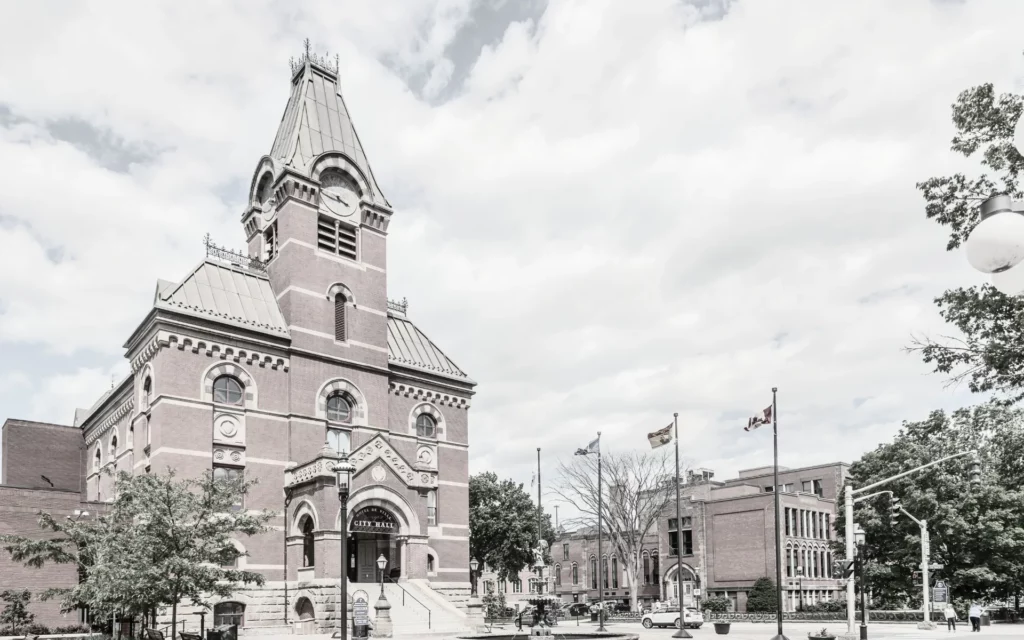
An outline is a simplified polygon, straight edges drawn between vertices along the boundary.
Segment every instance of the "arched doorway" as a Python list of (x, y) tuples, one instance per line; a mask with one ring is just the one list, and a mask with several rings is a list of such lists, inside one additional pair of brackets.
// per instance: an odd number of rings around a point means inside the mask
[[(696, 581), (695, 575), (692, 568), (684, 564), (682, 566), (681, 584), (683, 592), (682, 596), (682, 606), (696, 606), (696, 599), (694, 595), (694, 589)], [(674, 605), (679, 604), (679, 588), (680, 584), (676, 577), (680, 565), (676, 565), (669, 569), (665, 576), (665, 592), (667, 600)]]
[(295, 607), (298, 620), (295, 631), (299, 634), (312, 634), (316, 632), (315, 625), (315, 611), (312, 603), (308, 597), (300, 597), (296, 603)]
[(401, 561), (397, 536), (399, 532), (398, 522), (393, 514), (385, 508), (374, 505), (360, 508), (352, 516), (349, 541), (349, 581), (361, 583), (380, 583), (381, 574), (377, 564), (378, 559), (382, 554), (387, 561), (384, 575), (396, 581), (402, 572)]

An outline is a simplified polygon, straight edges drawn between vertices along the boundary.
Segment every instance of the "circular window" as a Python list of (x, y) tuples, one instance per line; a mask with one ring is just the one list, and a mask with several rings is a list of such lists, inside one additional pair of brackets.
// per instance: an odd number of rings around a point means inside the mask
[(213, 401), (216, 403), (237, 405), (241, 404), (243, 396), (243, 386), (236, 378), (229, 376), (220, 376), (214, 381), (213, 390)]
[(436, 436), (436, 423), (433, 417), (427, 414), (422, 414), (417, 417), (416, 426), (417, 436), (421, 437), (432, 438)]

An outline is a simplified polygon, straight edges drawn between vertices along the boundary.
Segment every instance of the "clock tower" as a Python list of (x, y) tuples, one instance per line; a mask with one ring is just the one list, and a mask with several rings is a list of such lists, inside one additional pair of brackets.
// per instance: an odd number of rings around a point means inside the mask
[(292, 60), (291, 93), (269, 154), (260, 159), (252, 179), (249, 204), (242, 217), (250, 254), (266, 262), (271, 281), (294, 344), (300, 348), (369, 365), (387, 366), (386, 233), (393, 209), (379, 188), (339, 88), (337, 62), (310, 53), (308, 45), (299, 60)]

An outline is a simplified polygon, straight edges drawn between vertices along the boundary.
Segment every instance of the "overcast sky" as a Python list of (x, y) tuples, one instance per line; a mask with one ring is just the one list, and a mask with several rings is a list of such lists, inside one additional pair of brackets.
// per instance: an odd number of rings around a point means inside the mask
[(0, 416), (66, 423), (128, 370), (122, 344), (148, 311), (157, 278), (180, 280), (202, 257), (205, 232), (222, 244), (244, 248), (240, 217), (257, 160), (269, 150), (289, 93), (289, 60), (308, 36), (317, 52), (340, 55), (341, 87), (379, 182), (395, 209), (389, 232), (389, 296), (409, 299), (411, 319), (480, 384), (471, 411), (471, 467), (529, 482), (538, 446), (543, 448), (545, 474), (601, 429), (607, 451), (646, 446), (645, 435), (680, 414), (684, 456), (724, 477), (771, 462), (771, 433), (742, 431), (747, 416), (771, 402), (771, 386), (779, 386), (780, 462), (788, 467), (851, 459), (894, 435), (901, 421), (978, 401), (902, 351), (915, 333), (939, 335), (945, 331), (931, 300), (948, 287), (982, 281), (961, 255), (945, 253), (945, 231), (925, 219), (917, 180), (974, 166), (949, 153), (950, 105), (960, 90), (990, 80), (1001, 91), (1021, 90), (1024, 1), (634, 0), (390, 0), (281, 3), (244, 2), (8, 2), (0, 28)]

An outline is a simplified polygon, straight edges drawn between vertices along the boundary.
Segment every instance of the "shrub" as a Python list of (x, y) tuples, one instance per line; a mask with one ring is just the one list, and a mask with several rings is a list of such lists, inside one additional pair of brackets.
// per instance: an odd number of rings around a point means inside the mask
[(748, 594), (747, 603), (747, 612), (776, 612), (778, 603), (776, 589), (774, 581), (767, 577), (757, 579)]
[(51, 633), (50, 629), (46, 625), (33, 623), (28, 625), (22, 629), (22, 634), (27, 635), (48, 635)]
[(8, 604), (0, 614), (0, 625), (9, 626), (13, 633), (15, 629), (30, 624), (34, 619), (34, 614), (28, 611), (27, 606), (31, 598), (31, 592), (28, 590), (6, 590), (0, 593), (0, 600)]
[(731, 602), (728, 598), (719, 596), (705, 599), (702, 606), (703, 610), (715, 613), (727, 612), (729, 610)]
[(506, 616), (506, 603), (504, 593), (500, 591), (496, 593), (491, 593), (484, 596), (482, 603), (484, 606), (484, 616), (489, 619), (502, 618)]
[(53, 629), (53, 633), (58, 634), (75, 634), (90, 633), (91, 629), (85, 625), (80, 624), (76, 625), (72, 625), (57, 627)]

